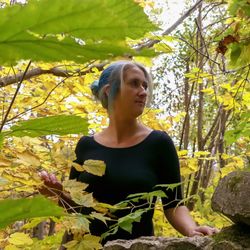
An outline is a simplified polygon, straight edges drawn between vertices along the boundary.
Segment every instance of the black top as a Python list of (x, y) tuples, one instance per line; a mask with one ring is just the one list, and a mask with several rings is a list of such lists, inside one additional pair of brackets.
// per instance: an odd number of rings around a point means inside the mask
[[(70, 173), (70, 179), (76, 179), (89, 185), (86, 191), (93, 193), (94, 198), (103, 203), (114, 204), (121, 202), (130, 194), (153, 191), (154, 185), (161, 184), (180, 183), (180, 178), (179, 163), (177, 154), (173, 143), (171, 139), (165, 132), (154, 130), (141, 142), (130, 147), (122, 148), (115, 148), (107, 147), (96, 142), (92, 136), (85, 136), (80, 139), (75, 150), (77, 158), (75, 162), (82, 164), (87, 160), (91, 159), (104, 161), (106, 165), (106, 170), (104, 176), (100, 177), (84, 172), (78, 172), (73, 166)], [(133, 227), (132, 234), (121, 229), (114, 235), (110, 236), (105, 240), (122, 239), (133, 239), (142, 236), (149, 236), (153, 235), (153, 227), (152, 223), (153, 209), (143, 214), (140, 222), (134, 222)], [(162, 198), (164, 209), (168, 208), (175, 207), (182, 197), (180, 184), (176, 189), (172, 190), (161, 189), (167, 194), (167, 198)], [(100, 235), (108, 230), (103, 222), (96, 221), (90, 225), (91, 234)], [(121, 217), (131, 212), (127, 210), (123, 210), (115, 213), (116, 216)], [(145, 201), (140, 202), (145, 204)]]

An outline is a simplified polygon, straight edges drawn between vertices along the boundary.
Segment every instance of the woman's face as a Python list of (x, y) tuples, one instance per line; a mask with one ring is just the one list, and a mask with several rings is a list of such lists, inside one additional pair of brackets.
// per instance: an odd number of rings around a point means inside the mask
[(130, 66), (129, 68), (125, 69), (123, 77), (124, 81), (121, 85), (120, 91), (114, 101), (114, 109), (121, 113), (124, 116), (128, 117), (133, 118), (137, 117), (142, 114), (146, 103), (148, 92), (147, 94), (148, 83), (142, 70), (136, 66)]

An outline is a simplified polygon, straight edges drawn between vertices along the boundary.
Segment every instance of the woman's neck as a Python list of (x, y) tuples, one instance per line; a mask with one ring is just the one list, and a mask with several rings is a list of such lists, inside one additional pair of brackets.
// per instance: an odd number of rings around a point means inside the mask
[(109, 125), (106, 130), (108, 133), (117, 144), (121, 143), (125, 141), (132, 136), (133, 136), (139, 132), (144, 126), (137, 121), (137, 119), (115, 119), (111, 117), (110, 116), (110, 121)]

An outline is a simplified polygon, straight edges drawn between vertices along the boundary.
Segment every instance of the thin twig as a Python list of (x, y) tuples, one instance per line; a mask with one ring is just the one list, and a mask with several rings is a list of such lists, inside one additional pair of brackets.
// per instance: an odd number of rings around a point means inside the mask
[(1, 132), (3, 128), (5, 123), (7, 120), (7, 118), (13, 105), (19, 90), (26, 74), (31, 64), (31, 61), (29, 61), (29, 62), (20, 81), (18, 84), (17, 88), (10, 104), (4, 118), (0, 128), (0, 132)]

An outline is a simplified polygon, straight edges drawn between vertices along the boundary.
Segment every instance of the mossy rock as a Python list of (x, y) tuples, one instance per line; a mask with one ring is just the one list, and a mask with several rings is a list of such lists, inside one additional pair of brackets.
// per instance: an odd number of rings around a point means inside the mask
[(250, 250), (250, 227), (246, 225), (242, 225), (238, 224), (240, 225), (235, 225), (225, 228), (219, 233), (213, 236), (213, 243), (206, 247), (206, 250), (235, 250), (248, 249)]

